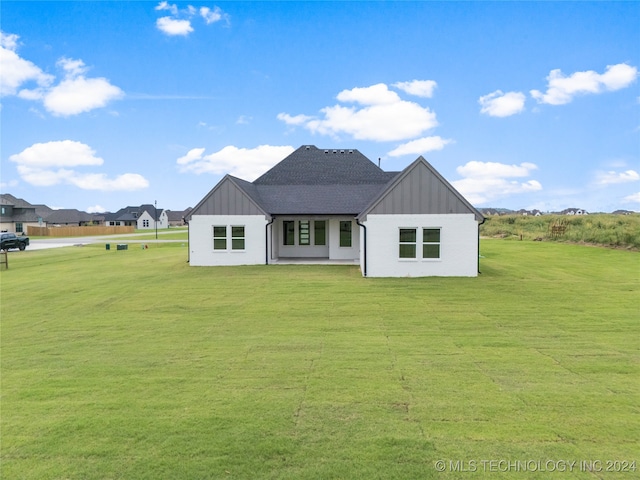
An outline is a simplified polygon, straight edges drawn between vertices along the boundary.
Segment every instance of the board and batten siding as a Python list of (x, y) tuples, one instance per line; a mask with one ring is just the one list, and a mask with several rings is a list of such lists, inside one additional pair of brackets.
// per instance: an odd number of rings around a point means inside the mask
[[(384, 215), (368, 214), (365, 224), (367, 229), (367, 277), (411, 277), (442, 276), (477, 277), (478, 245), (478, 223), (473, 213), (465, 214), (456, 214), (418, 215), (414, 214), (392, 215)], [(440, 259), (407, 259), (399, 257), (399, 232), (401, 228), (418, 228), (418, 249), (421, 249), (421, 228), (441, 228)]]
[(390, 215), (411, 213), (416, 214), (465, 214), (470, 212), (469, 205), (453, 192), (452, 187), (446, 183), (424, 165), (417, 164), (408, 175), (404, 176), (395, 186), (382, 197), (377, 202), (366, 214), (385, 214)]
[[(265, 228), (267, 221), (263, 213), (258, 215), (194, 215), (189, 222), (189, 240), (190, 256), (189, 261), (192, 266), (252, 265), (265, 263), (266, 250), (265, 239)], [(213, 226), (243, 226), (245, 230), (245, 250), (231, 250), (231, 237), (227, 237), (227, 250), (213, 250)]]
[(258, 207), (254, 201), (233, 182), (230, 178), (226, 178), (218, 184), (214, 190), (196, 207), (192, 213), (193, 216), (208, 215), (258, 215), (262, 214), (264, 218), (264, 211)]

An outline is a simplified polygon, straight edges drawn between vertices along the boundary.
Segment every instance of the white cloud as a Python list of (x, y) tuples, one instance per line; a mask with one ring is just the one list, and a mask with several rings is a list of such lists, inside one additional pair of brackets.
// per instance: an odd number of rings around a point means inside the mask
[(342, 102), (348, 102), (359, 103), (363, 105), (378, 105), (393, 104), (401, 101), (397, 93), (389, 90), (386, 84), (381, 83), (368, 87), (357, 87), (350, 90), (344, 90), (339, 93), (336, 98)]
[(101, 173), (80, 173), (69, 167), (94, 166), (99, 166), (105, 163), (103, 159), (95, 155), (95, 151), (89, 146), (80, 142), (68, 140), (43, 143), (37, 143), (19, 153), (10, 156), (9, 160), (17, 164), (17, 170), (22, 179), (29, 184), (37, 186), (50, 186), (60, 184), (66, 184), (89, 190), (101, 190), (105, 191), (122, 190), (136, 190), (148, 187), (149, 182), (139, 174), (127, 173), (111, 179)]
[(205, 148), (194, 148), (189, 151), (186, 155), (177, 159), (178, 165), (186, 165), (190, 163), (202, 160), (202, 156), (205, 152)]
[(0, 189), (6, 189), (15, 187), (18, 185), (18, 181), (16, 180), (11, 180), (7, 182), (0, 182)]
[(143, 189), (149, 187), (149, 183), (142, 175), (130, 173), (126, 173), (110, 179), (104, 174), (75, 174), (64, 179), (69, 183), (85, 190), (116, 191), (133, 191)]
[(100, 205), (94, 205), (96, 206), (91, 206), (86, 209), (86, 212), (89, 213), (103, 213), (107, 211), (107, 209), (106, 209)]
[(640, 174), (633, 170), (627, 170), (623, 172), (607, 171), (609, 172), (599, 172), (596, 176), (596, 184), (601, 186), (616, 184), (640, 181)]
[(54, 78), (53, 76), (45, 73), (37, 66), (31, 62), (20, 57), (16, 52), (19, 36), (14, 34), (6, 34), (0, 30), (0, 70), (2, 73), (0, 76), (0, 96), (16, 95), (20, 87), (26, 83), (30, 82), (34, 82), (40, 87), (46, 87), (52, 83)]
[(337, 99), (341, 102), (358, 103), (362, 107), (335, 105), (321, 109), (322, 118), (300, 115), (292, 116), (286, 113), (280, 113), (277, 118), (290, 125), (299, 125), (314, 133), (336, 137), (344, 133), (357, 140), (391, 141), (412, 139), (421, 135), (438, 125), (435, 114), (429, 108), (423, 107), (416, 103), (402, 100), (396, 92), (390, 91), (386, 84), (377, 84), (369, 87), (344, 90), (337, 95)]
[[(105, 78), (85, 78), (88, 68), (82, 60), (63, 57), (57, 62), (57, 66), (63, 71), (64, 79), (56, 85), (53, 85), (55, 79), (53, 75), (46, 74), (38, 67), (32, 63), (19, 57), (14, 50), (17, 45), (18, 35), (5, 34), (0, 32), (2, 46), (0, 50), (0, 69), (2, 73), (0, 77), (0, 91), (2, 95), (16, 95), (23, 99), (33, 101), (42, 101), (46, 109), (55, 116), (65, 116), (74, 115), (103, 107), (111, 101), (123, 97), (124, 93), (121, 89), (113, 85)], [(37, 86), (29, 88), (20, 88), (31, 82), (35, 82)]]
[(627, 196), (623, 198), (623, 203), (640, 203), (640, 192), (638, 192)]
[(295, 116), (290, 115), (285, 113), (280, 113), (279, 113), (276, 118), (284, 122), (288, 125), (292, 125), (296, 126), (303, 125), (309, 121), (314, 119), (314, 117), (300, 114)]
[(638, 75), (637, 68), (626, 64), (608, 65), (602, 75), (592, 70), (574, 73), (567, 77), (558, 69), (552, 70), (547, 78), (548, 82), (546, 93), (536, 90), (531, 90), (532, 97), (540, 103), (554, 105), (560, 105), (570, 103), (576, 95), (597, 94), (609, 91), (613, 91), (628, 87), (635, 81)]
[(43, 99), (44, 105), (47, 110), (54, 115), (59, 116), (68, 116), (90, 111), (94, 109), (104, 107), (111, 101), (123, 97), (124, 93), (121, 89), (113, 85), (105, 78), (86, 78), (82, 75), (75, 78), (71, 78), (64, 80), (57, 85), (46, 92)]
[(431, 98), (436, 87), (437, 87), (437, 83), (432, 80), (415, 80), (408, 82), (398, 82), (391, 85), (411, 95), (426, 98)]
[(168, 35), (173, 36), (180, 35), (185, 36), (194, 31), (190, 21), (186, 20), (174, 19), (170, 17), (161, 17), (156, 21), (156, 25), (159, 30)]
[(174, 4), (170, 4), (166, 1), (161, 1), (155, 8), (155, 10), (159, 11), (163, 11), (165, 10), (170, 11), (173, 15), (177, 15), (178, 13), (178, 9), (176, 5)]
[(15, 34), (6, 34), (0, 30), (0, 46), (9, 50), (14, 51), (16, 50), (19, 36)]
[(161, 1), (155, 8), (156, 11), (168, 11), (171, 15), (159, 18), (156, 22), (156, 27), (165, 34), (171, 36), (186, 36), (193, 32), (194, 28), (192, 24), (192, 18), (199, 14), (207, 25), (209, 25), (224, 20), (229, 24), (229, 15), (225, 13), (217, 6), (212, 9), (205, 6), (199, 8), (189, 5), (185, 9), (179, 10), (176, 4), (170, 4), (166, 1)]
[(204, 173), (219, 174), (230, 174), (248, 181), (253, 181), (295, 150), (292, 146), (278, 146), (262, 145), (252, 149), (240, 148), (233, 146), (227, 146), (217, 152), (204, 156), (205, 148), (195, 148), (191, 150), (184, 156), (177, 159), (177, 163), (180, 167), (180, 171), (184, 173), (188, 172), (198, 174)]
[(219, 7), (215, 7), (212, 11), (209, 7), (202, 7), (198, 10), (200, 14), (205, 21), (207, 25), (217, 22), (226, 17), (226, 14), (223, 14), (221, 9)]
[(523, 182), (512, 180), (513, 178), (526, 177), (530, 175), (532, 171), (538, 169), (535, 164), (525, 162), (519, 165), (510, 165), (493, 162), (484, 162), (472, 161), (455, 169), (464, 179), (453, 181), (452, 185), (468, 200), (473, 204), (481, 204), (511, 195), (542, 190), (542, 185), (536, 180), (530, 180)]
[(67, 78), (75, 78), (85, 73), (88, 69), (82, 60), (76, 60), (64, 57), (58, 60), (57, 65), (64, 70), (65, 74)]
[(95, 156), (95, 152), (92, 148), (85, 144), (80, 142), (68, 140), (62, 141), (55, 141), (44, 143), (37, 143), (27, 148), (18, 154), (10, 155), (9, 160), (24, 166), (44, 168), (53, 167), (69, 167), (95, 165), (103, 165), (103, 159)]
[(448, 144), (453, 141), (449, 139), (444, 139), (439, 136), (430, 136), (408, 142), (399, 146), (388, 153), (389, 156), (394, 157), (411, 154), (417, 155), (421, 155), (431, 151), (436, 151), (441, 150)]
[(537, 169), (536, 165), (531, 163), (525, 162), (518, 165), (510, 165), (494, 162), (487, 162), (471, 161), (466, 164), (457, 168), (456, 171), (464, 177), (482, 178), (489, 177), (502, 177), (506, 178), (513, 177), (525, 177), (530, 175), (531, 171)]
[(505, 93), (498, 89), (497, 91), (479, 98), (479, 102), (482, 107), (480, 112), (482, 113), (497, 117), (507, 117), (519, 113), (523, 111), (526, 97), (522, 92), (509, 92)]

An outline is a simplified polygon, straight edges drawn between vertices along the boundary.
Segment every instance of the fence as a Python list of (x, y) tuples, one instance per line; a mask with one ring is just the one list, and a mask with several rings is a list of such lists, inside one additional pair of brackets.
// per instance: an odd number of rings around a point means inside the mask
[(27, 226), (27, 234), (33, 236), (64, 237), (85, 236), (108, 235), (134, 233), (135, 229), (134, 226), (92, 226), (70, 227), (45, 227)]

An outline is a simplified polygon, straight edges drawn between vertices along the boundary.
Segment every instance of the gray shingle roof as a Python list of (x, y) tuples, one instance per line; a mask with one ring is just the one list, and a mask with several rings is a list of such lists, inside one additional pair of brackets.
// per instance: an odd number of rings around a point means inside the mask
[(323, 150), (311, 145), (307, 145), (299, 148), (252, 183), (256, 185), (341, 185), (368, 184), (383, 184), (389, 182), (389, 175), (377, 166), (357, 150), (352, 149), (344, 150), (327, 149)]
[(265, 211), (275, 215), (292, 214), (349, 214), (354, 215), (361, 211), (368, 203), (399, 172), (385, 172), (358, 151), (353, 149), (342, 150), (330, 149), (325, 150), (310, 145), (300, 147), (290, 155), (252, 183), (240, 179), (234, 178), (239, 187)]
[(74, 209), (60, 209), (58, 210), (53, 210), (50, 214), (45, 217), (46, 223), (61, 224), (77, 224), (90, 222), (96, 219), (94, 215)]

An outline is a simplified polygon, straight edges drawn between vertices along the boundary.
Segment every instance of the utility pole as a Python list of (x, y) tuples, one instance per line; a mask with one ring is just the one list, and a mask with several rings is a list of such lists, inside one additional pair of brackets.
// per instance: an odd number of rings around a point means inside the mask
[(155, 236), (156, 240), (158, 239), (158, 235), (157, 218), (157, 200), (154, 200), (155, 214)]

